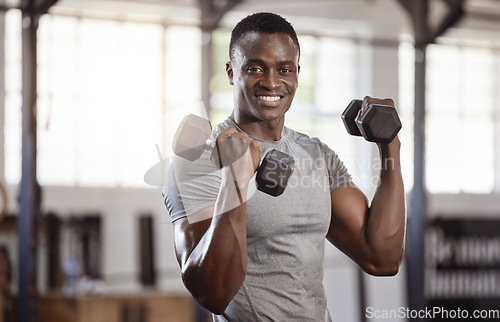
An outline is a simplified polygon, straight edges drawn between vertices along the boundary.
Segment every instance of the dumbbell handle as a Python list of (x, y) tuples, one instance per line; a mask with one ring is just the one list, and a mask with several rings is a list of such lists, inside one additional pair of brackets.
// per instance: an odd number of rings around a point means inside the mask
[(344, 124), (349, 134), (357, 136), (363, 136), (367, 141), (379, 143), (390, 143), (401, 129), (401, 123), (394, 107), (380, 104), (370, 104), (366, 110), (358, 117), (359, 112), (361, 109), (363, 101), (361, 100), (352, 100), (341, 116)]

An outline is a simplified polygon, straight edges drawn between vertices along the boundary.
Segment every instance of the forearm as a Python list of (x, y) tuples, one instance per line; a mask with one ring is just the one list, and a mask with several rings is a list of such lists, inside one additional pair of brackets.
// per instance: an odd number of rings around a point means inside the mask
[(390, 267), (399, 266), (403, 254), (406, 222), (404, 188), (401, 174), (400, 157), (399, 149), (401, 145), (397, 137), (390, 145), (380, 145), (382, 167), (380, 175), (380, 182), (372, 201), (366, 226), (365, 235), (366, 243), (373, 255), (374, 261), (384, 267)]
[(229, 169), (223, 169), (223, 181), (215, 207), (214, 214), (210, 226), (197, 245), (193, 250), (182, 267), (184, 282), (195, 298), (204, 306), (215, 313), (224, 310), (241, 286), (246, 275), (247, 260), (246, 239), (246, 203), (240, 201), (245, 201), (248, 183), (242, 182), (236, 185)]

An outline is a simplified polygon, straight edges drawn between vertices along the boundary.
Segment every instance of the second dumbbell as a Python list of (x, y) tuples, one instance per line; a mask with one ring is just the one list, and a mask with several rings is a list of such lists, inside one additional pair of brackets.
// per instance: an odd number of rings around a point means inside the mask
[(379, 143), (390, 143), (396, 136), (402, 127), (402, 125), (396, 110), (394, 107), (380, 104), (370, 104), (366, 110), (356, 119), (362, 106), (362, 100), (358, 100), (354, 99), (344, 111), (341, 116), (344, 124), (349, 134), (359, 136), (363, 136), (367, 141)]

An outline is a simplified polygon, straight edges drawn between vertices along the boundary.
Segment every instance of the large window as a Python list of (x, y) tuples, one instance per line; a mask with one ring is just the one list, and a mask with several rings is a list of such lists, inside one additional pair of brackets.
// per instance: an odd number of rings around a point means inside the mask
[(498, 72), (496, 66), (498, 58), (493, 50), (488, 48), (473, 48), (465, 46), (447, 45), (435, 45), (429, 47), (428, 72), (428, 108), (427, 141), (428, 187), (431, 192), (459, 192), (488, 193), (492, 191), (495, 185), (495, 150), (500, 148), (495, 142), (495, 109), (500, 109), (495, 104), (500, 95), (496, 89), (498, 79)]
[(441, 192), (454, 193), (458, 192), (481, 193), (491, 193), (495, 185), (495, 150), (499, 148), (495, 144), (495, 109), (500, 109), (495, 104), (500, 97), (497, 90), (498, 74), (497, 66), (499, 62), (494, 50), (487, 48), (477, 48), (455, 45), (429, 45), (427, 98), (428, 106), (427, 139), (427, 177), (428, 187), (431, 192)]
[[(41, 18), (38, 34), (38, 178), (41, 185), (120, 186), (145, 186), (143, 175), (158, 159), (155, 148), (156, 143), (165, 148), (167, 144), (165, 137), (169, 109), (186, 105), (199, 100), (200, 47), (200, 30), (193, 27), (167, 27), (157, 24), (137, 23), (46, 15)], [(7, 14), (6, 101), (6, 180), (11, 183), (18, 183), (20, 179), (20, 112), (21, 108), (20, 57), (20, 13), (11, 9)]]
[(21, 74), (21, 16), (19, 11), (15, 10), (10, 10), (6, 12), (5, 21), (6, 25), (5, 36), (5, 87), (6, 94), (5, 99), (4, 122), (4, 133), (5, 137), (4, 154), (5, 180), (9, 183), (16, 184), (20, 181), (21, 173)]
[[(426, 123), (426, 185), (430, 193), (491, 193), (500, 189), (500, 181), (498, 177), (498, 158), (500, 150), (499, 141), (500, 125), (498, 121), (500, 96), (500, 54), (494, 46), (472, 44), (464, 42), (459, 44), (452, 43), (429, 45), (427, 50)], [(404, 111), (412, 111), (413, 101), (413, 78), (414, 50), (412, 45), (403, 42), (401, 46), (400, 65), (400, 101)], [(402, 113), (405, 118), (410, 122), (410, 115)], [(413, 154), (410, 150), (402, 156)]]

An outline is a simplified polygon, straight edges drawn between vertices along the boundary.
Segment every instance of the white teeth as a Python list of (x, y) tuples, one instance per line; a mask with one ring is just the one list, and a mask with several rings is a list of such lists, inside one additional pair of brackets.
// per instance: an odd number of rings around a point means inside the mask
[(264, 101), (274, 102), (275, 101), (279, 101), (277, 100), (282, 99), (278, 96), (259, 96), (260, 99)]

